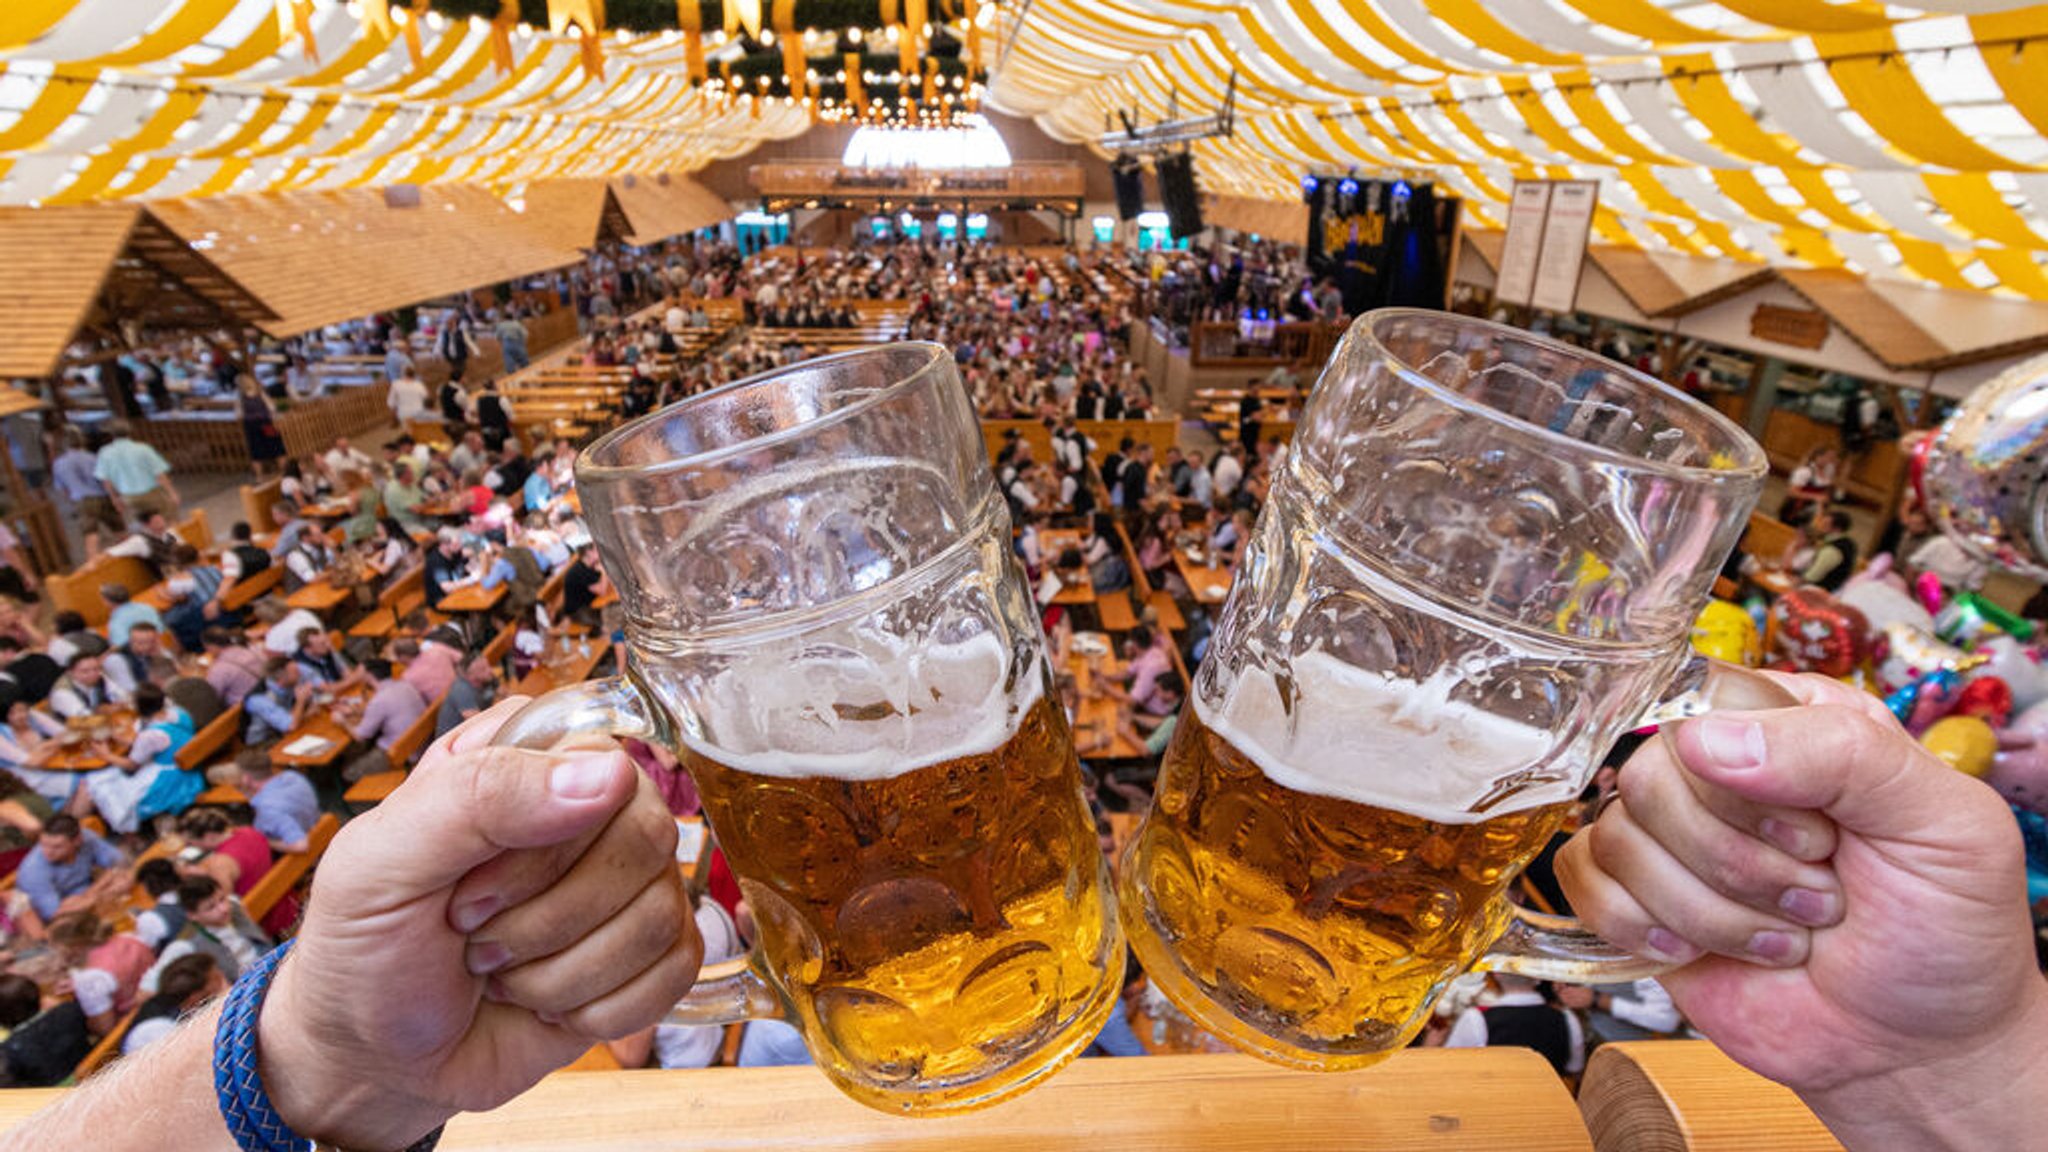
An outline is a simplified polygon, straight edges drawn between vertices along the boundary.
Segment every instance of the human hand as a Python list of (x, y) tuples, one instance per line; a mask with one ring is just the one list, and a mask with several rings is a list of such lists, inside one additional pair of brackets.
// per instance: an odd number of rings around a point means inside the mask
[(653, 787), (621, 752), (538, 753), (488, 746), (494, 733), (526, 700), (514, 697), (434, 744), (401, 789), (339, 833), (322, 864), (294, 951), (279, 972), (260, 1020), (264, 1079), (275, 1105), (295, 1130), (353, 1148), (404, 1147), (457, 1111), (494, 1108), (601, 1040), (623, 1036), (658, 1021), (693, 983), (702, 953), (674, 857), (676, 827)]
[(1871, 696), (1823, 677), (1773, 677), (1807, 706), (1792, 711), (1712, 715), (1680, 726), (1671, 740), (1647, 743), (1620, 774), (1619, 800), (1561, 851), (1556, 870), (1569, 898), (1590, 927), (1621, 946), (1683, 965), (1659, 978), (1687, 1017), (1737, 1061), (1796, 1090), (1851, 1147), (1923, 1146), (1904, 1134), (1917, 1125), (1989, 1123), (2034, 1112), (2018, 1103), (2048, 1076), (2048, 990), (2035, 967), (2019, 836), (2007, 808), (1990, 789), (1934, 760)]

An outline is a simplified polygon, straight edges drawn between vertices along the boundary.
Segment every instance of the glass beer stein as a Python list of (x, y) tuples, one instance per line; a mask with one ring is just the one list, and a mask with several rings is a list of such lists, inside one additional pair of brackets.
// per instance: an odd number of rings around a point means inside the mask
[(849, 1096), (879, 1109), (920, 1115), (978, 1107), (1027, 1088), (1092, 1043), (1120, 991), (1123, 946), (1066, 719), (1050, 683), (1040, 624), (1012, 551), (1009, 516), (994, 484), (977, 421), (947, 351), (933, 344), (907, 343), (816, 360), (718, 389), (622, 427), (590, 445), (578, 463), (578, 486), (591, 530), (627, 613), (624, 675), (557, 690), (513, 717), (499, 741), (543, 748), (605, 732), (665, 746), (695, 779), (711, 827), (747, 898), (760, 938), (748, 961), (725, 974), (708, 969), (671, 1021), (699, 1025), (778, 1016), (800, 1028), (819, 1067)]
[(1152, 809), (1123, 862), (1118, 889), (1126, 931), (1149, 978), (1200, 1026), (1250, 1052), (1286, 1064), (1328, 1070), (1363, 1067), (1408, 1044), (1450, 979), (1478, 965), (1582, 982), (1633, 979), (1656, 971), (1563, 920), (1515, 910), (1504, 889), (1551, 838), (1605, 753), (1657, 703), (1789, 704), (1781, 690), (1732, 669), (1713, 674), (1689, 660), (1688, 631), (1744, 526), (1767, 470), (1763, 451), (1730, 421), (1657, 382), (1562, 344), (1450, 314), (1392, 310), (1366, 315), (1352, 327), (1311, 397), (1165, 757)]

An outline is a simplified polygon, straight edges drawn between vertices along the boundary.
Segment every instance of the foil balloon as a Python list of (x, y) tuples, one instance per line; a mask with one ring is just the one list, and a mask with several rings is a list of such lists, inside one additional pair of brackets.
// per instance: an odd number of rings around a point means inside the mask
[(1760, 658), (1760, 645), (1757, 627), (1749, 613), (1741, 607), (1725, 601), (1714, 600), (1709, 602), (1696, 621), (1691, 634), (1691, 646), (1702, 655), (1728, 663), (1754, 667)]
[(1905, 625), (1895, 624), (1883, 629), (1884, 652), (1878, 668), (1881, 683), (1888, 692), (1896, 692), (1937, 671), (1955, 668), (1966, 656), (1962, 650), (1942, 642), (1925, 631)]
[(1959, 771), (1974, 777), (1985, 778), (1992, 770), (1999, 745), (1998, 737), (1989, 724), (1979, 718), (1967, 716), (1951, 716), (1935, 723), (1921, 736), (1920, 741), (1935, 756)]
[(2023, 712), (2048, 699), (2048, 667), (2044, 667), (2044, 653), (2040, 647), (2024, 643), (2010, 636), (1993, 636), (1977, 649), (1978, 654), (1987, 658), (1982, 674), (1997, 677), (2009, 686), (2016, 712)]
[(2048, 580), (2048, 358), (2039, 358), (2014, 368), (1973, 391), (1966, 402), (1946, 421), (1919, 463), (1919, 487), (1927, 511), (1941, 530), (1976, 558), (2036, 580)]
[(1915, 579), (1913, 587), (1920, 603), (1930, 613), (1935, 614), (1938, 620), (1944, 608), (1945, 598), (1945, 589), (1938, 575), (1932, 572), (1923, 572)]
[(1935, 617), (1910, 594), (1902, 577), (1892, 571), (1889, 555), (1879, 555), (1867, 569), (1849, 582), (1837, 596), (1841, 601), (1861, 611), (1874, 629), (1881, 632), (1894, 624), (1905, 624), (1931, 634), (1935, 627)]
[(1816, 586), (1803, 586), (1785, 594), (1771, 607), (1771, 661), (1799, 670), (1835, 677), (1850, 675), (1863, 662), (1871, 647), (1868, 620), (1857, 610)]
[(2013, 696), (2008, 685), (1997, 677), (1978, 673), (1962, 686), (1954, 701), (1949, 718), (1976, 717), (1996, 728), (2005, 726), (2014, 711)]

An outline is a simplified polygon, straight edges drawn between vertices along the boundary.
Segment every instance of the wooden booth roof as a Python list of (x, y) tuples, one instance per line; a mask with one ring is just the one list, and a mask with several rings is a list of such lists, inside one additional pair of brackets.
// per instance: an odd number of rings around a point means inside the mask
[(1963, 291), (1868, 278), (1840, 269), (1781, 269), (1779, 275), (1869, 353), (1894, 370), (1940, 370), (2022, 355), (2048, 348), (2048, 304)]
[(149, 332), (206, 330), (267, 322), (276, 316), (231, 275), (180, 239), (149, 209), (133, 204), (107, 203), (54, 208), (0, 207), (0, 250), (8, 253), (8, 275), (0, 288), (0, 376), (43, 377), (59, 371), (65, 351), (84, 330), (110, 328), (117, 319)]
[(605, 240), (620, 240), (640, 247), (728, 220), (735, 213), (731, 203), (681, 173), (660, 173), (651, 175), (630, 174), (605, 178), (548, 180), (533, 183), (525, 189), (523, 215), (531, 229), (551, 243), (588, 249)]
[(243, 283), (278, 314), (259, 326), (282, 337), (571, 264), (583, 258), (575, 247), (539, 234), (486, 188), (459, 185), (432, 185), (382, 190), (311, 191), (161, 202), (151, 206), (177, 234)]

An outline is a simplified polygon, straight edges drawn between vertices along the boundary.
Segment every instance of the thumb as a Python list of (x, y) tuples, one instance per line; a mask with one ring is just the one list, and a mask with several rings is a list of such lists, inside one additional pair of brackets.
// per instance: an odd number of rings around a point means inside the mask
[(1936, 759), (1895, 723), (1848, 704), (1818, 704), (1759, 713), (1717, 713), (1684, 723), (1673, 740), (1684, 766), (1701, 780), (1759, 804), (1820, 811), (1842, 828), (1872, 839), (1909, 840), (1930, 845), (1972, 843), (1982, 835), (1981, 828), (2002, 818), (2004, 806), (1989, 788)]
[(395, 905), (449, 887), (475, 867), (507, 851), (551, 846), (594, 833), (632, 799), (638, 771), (618, 748), (562, 754), (485, 745), (426, 757), (400, 788), (370, 813), (350, 823), (341, 835), (349, 841), (345, 859), (376, 862), (331, 884), (347, 892), (353, 880), (363, 887), (353, 894), (377, 906)]

